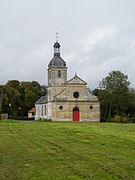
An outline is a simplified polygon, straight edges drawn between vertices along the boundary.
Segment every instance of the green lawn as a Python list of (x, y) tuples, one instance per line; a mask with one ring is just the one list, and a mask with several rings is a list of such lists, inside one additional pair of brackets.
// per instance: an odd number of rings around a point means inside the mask
[(107, 180), (112, 179), (124, 179), (126, 180), (135, 179), (135, 124), (126, 124), (104, 123), (63, 123), (41, 122), (32, 122), (14, 121), (12, 125), (7, 121), (0, 121), (0, 180), (17, 180), (45, 179), (74, 179), (103, 179)]

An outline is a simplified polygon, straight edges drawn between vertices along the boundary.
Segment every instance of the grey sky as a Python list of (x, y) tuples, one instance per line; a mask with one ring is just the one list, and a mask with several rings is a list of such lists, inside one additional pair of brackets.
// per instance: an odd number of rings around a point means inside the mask
[(30, 81), (35, 80), (42, 84), (47, 84), (47, 66), (53, 55), (53, 45), (55, 41), (55, 33), (59, 31), (59, 41), (61, 45), (61, 57), (67, 62), (68, 70), (68, 76), (69, 80), (73, 76), (75, 72), (84, 80), (87, 81), (91, 89), (97, 88), (99, 82), (112, 70), (121, 70), (123, 73), (128, 75), (132, 87), (135, 87), (135, 25), (134, 21), (135, 13), (135, 0), (56, 0), (0, 0), (0, 84), (6, 83), (10, 79), (17, 79), (21, 81)]

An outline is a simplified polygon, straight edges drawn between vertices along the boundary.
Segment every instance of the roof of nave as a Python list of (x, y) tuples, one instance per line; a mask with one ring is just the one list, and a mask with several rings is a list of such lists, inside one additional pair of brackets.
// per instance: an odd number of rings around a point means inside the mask
[(41, 96), (40, 99), (34, 104), (43, 104), (47, 102), (48, 100), (47, 96), (48, 98), (47, 93), (45, 96)]
[(87, 86), (86, 91), (86, 95), (88, 100), (94, 101), (98, 101), (98, 97), (92, 94), (89, 88)]

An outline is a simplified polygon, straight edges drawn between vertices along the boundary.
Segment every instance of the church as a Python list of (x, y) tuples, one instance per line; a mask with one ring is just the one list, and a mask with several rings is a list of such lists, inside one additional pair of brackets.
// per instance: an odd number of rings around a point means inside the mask
[(75, 74), (74, 77), (69, 80), (67, 80), (67, 69), (66, 62), (61, 58), (60, 51), (60, 44), (57, 40), (56, 42), (53, 47), (54, 47), (54, 55), (48, 66), (48, 82), (47, 91), (46, 95), (41, 97), (35, 104), (36, 113), (35, 116), (35, 120), (42, 119), (51, 119), (52, 121), (79, 122), (100, 122), (100, 104), (97, 96), (95, 96), (92, 94), (87, 86), (87, 83)]

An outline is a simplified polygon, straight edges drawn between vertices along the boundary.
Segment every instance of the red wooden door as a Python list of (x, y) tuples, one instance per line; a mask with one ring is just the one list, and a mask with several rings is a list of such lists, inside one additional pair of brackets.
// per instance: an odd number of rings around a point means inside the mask
[(76, 106), (73, 110), (73, 121), (75, 122), (79, 122), (79, 110)]

